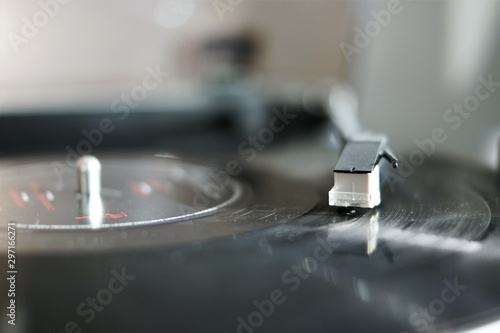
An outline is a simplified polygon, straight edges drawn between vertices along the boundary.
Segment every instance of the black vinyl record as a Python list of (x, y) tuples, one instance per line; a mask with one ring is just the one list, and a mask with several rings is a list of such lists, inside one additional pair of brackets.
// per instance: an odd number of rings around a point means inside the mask
[[(382, 170), (382, 204), (374, 209), (329, 207), (327, 199), (331, 176), (326, 169), (313, 181), (299, 180), (256, 166), (232, 176), (226, 172), (178, 159), (103, 156), (103, 205), (98, 218), (83, 213), (72, 171), (61, 168), (63, 159), (33, 159), (5, 162), (1, 169), (2, 185), (0, 246), (7, 248), (9, 224), (16, 229), (16, 306), (17, 326), (3, 325), (1, 332), (238, 332), (455, 332), (496, 320), (500, 310), (499, 255), (500, 198), (495, 172), (485, 169), (463, 168), (447, 161), (429, 160), (405, 178), (391, 170)], [(2, 279), (0, 286), (3, 294), (7, 294), (10, 280)]]

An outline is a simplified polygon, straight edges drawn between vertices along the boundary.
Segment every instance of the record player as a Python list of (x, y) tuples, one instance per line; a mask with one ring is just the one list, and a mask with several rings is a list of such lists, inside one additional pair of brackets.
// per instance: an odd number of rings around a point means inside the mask
[[(438, 146), (456, 133), (435, 125), (427, 138), (419, 138), (416, 150), (404, 149), (395, 133), (369, 121), (376, 113), (365, 114), (355, 92), (364, 90), (337, 78), (310, 82), (253, 76), (265, 44), (251, 29), (228, 33), (210, 31), (195, 41), (193, 65), (200, 77), (182, 82), (164, 64), (143, 66), (134, 81), (95, 82), (86, 87), (22, 86), (22, 90), (6, 84), (0, 121), (0, 240), (3, 277), (0, 285), (2, 310), (1, 332), (277, 332), (496, 332), (500, 313), (499, 263), (500, 185), (498, 166), (480, 158), (466, 160), (463, 154), (439, 153)], [(138, 7), (124, 5), (129, 10), (154, 7), (154, 17), (164, 29), (184, 28), (197, 8), (204, 16), (213, 3), (161, 1)], [(245, 3), (218, 3), (215, 19), (245, 16)], [(58, 18), (71, 5), (55, 1)], [(318, 12), (330, 5), (341, 11), (345, 4), (313, 5)], [(498, 110), (498, 91), (491, 91), (491, 105)], [(494, 72), (490, 79), (495, 90), (498, 78)]]

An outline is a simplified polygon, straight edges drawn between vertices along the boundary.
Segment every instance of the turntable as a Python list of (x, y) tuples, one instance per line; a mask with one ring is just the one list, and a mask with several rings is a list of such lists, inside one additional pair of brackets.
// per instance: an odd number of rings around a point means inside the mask
[[(203, 144), (202, 148), (168, 151), (148, 148), (131, 153), (105, 151), (79, 160), (79, 166), (67, 165), (64, 155), (38, 155), (4, 158), (1, 171), (3, 228), (2, 243), (10, 249), (8, 276), (15, 276), (15, 285), (3, 282), (4, 289), (14, 286), (17, 328), (21, 322), (26, 331), (42, 330), (59, 332), (98, 331), (107, 327), (127, 331), (145, 330), (154, 331), (169, 327), (189, 331), (199, 330), (236, 332), (325, 330), (333, 324), (345, 331), (369, 330), (373, 332), (399, 331), (456, 330), (465, 324), (476, 325), (497, 316), (498, 284), (497, 226), (500, 209), (495, 172), (483, 168), (462, 166), (449, 160), (430, 159), (403, 183), (393, 184), (387, 181), (396, 170), (382, 164), (381, 177), (382, 204), (374, 208), (330, 207), (327, 194), (331, 184), (333, 164), (340, 154), (328, 143), (329, 127), (317, 124), (317, 134), (309, 139), (287, 139), (258, 153), (256, 160), (249, 164), (243, 156), (217, 151), (218, 144)], [(88, 194), (95, 190), (95, 172), (103, 174), (99, 200)], [(313, 153), (301, 147), (319, 147)], [(226, 170), (227, 161), (237, 161)]]
[[(408, 168), (408, 151), (401, 148), (397, 131), (381, 130), (380, 123), (393, 120), (366, 121), (381, 114), (357, 114), (365, 105), (359, 105), (352, 88), (338, 80), (302, 83), (287, 79), (276, 82), (252, 76), (252, 71), (261, 66), (262, 39), (252, 32), (215, 33), (200, 19), (198, 28), (218, 38), (206, 38), (182, 50), (179, 63), (190, 60), (189, 70), (198, 70), (201, 75), (189, 84), (165, 74), (155, 90), (110, 85), (103, 76), (91, 84), (92, 102), (78, 100), (85, 86), (54, 95), (50, 87), (5, 94), (22, 107), (12, 109), (8, 98), (1, 104), (0, 135), (0, 258), (4, 278), (0, 281), (1, 332), (240, 332), (496, 332), (500, 316), (500, 190), (498, 166), (449, 154), (425, 154)], [(158, 23), (164, 28), (182, 28), (204, 5), (160, 1), (154, 8), (155, 20), (176, 16), (176, 24)], [(245, 10), (245, 2), (230, 2), (232, 10), (223, 17), (237, 20)], [(318, 16), (325, 5), (340, 11), (346, 4), (313, 5)], [(121, 109), (112, 108), (109, 95), (122, 97)], [(43, 105), (29, 106), (23, 96), (33, 97)], [(71, 8), (58, 6), (58, 15)], [(268, 71), (286, 66), (278, 63)], [(380, 83), (369, 89), (383, 89)], [(411, 124), (400, 131), (411, 131)]]

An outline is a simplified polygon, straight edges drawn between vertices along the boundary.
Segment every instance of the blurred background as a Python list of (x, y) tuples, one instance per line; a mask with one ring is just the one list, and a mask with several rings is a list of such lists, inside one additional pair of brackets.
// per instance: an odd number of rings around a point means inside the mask
[(44, 115), (112, 113), (112, 102), (142, 82), (149, 68), (168, 72), (168, 76), (130, 112), (172, 113), (181, 118), (183, 112), (204, 113), (215, 100), (237, 101), (252, 114), (244, 120), (247, 132), (259, 127), (259, 112), (271, 112), (269, 108), (260, 107), (268, 100), (279, 100), (311, 112), (311, 105), (321, 104), (332, 85), (344, 82), (352, 86), (359, 97), (359, 116), (365, 127), (388, 134), (393, 150), (399, 153), (416, 149), (415, 140), (429, 139), (434, 128), (445, 128), (448, 139), (437, 147), (438, 153), (476, 161), (491, 166), (495, 166), (500, 123), (500, 88), (496, 86), (489, 97), (454, 130), (443, 118), (447, 110), (474, 94), (480, 77), (500, 82), (500, 2), (495, 0), (417, 1), (386, 1), (212, 0), (0, 0), (0, 122), (7, 124), (6, 119)]

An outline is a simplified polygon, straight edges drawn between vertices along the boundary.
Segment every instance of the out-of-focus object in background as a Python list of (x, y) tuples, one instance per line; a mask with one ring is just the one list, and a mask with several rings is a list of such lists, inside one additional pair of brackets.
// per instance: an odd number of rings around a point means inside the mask
[[(393, 149), (398, 152), (410, 152), (418, 148), (415, 141), (430, 137), (435, 127), (446, 130), (447, 140), (436, 147), (436, 155), (456, 156), (460, 159), (495, 167), (494, 153), (500, 122), (500, 89), (496, 88), (487, 100), (481, 101), (476, 111), (455, 130), (443, 118), (444, 114), (456, 104), (462, 104), (467, 96), (473, 96), (479, 82), (478, 77), (488, 78), (490, 74), (495, 82), (500, 82), (500, 18), (500, 1), (488, 1), (460, 0), (456, 1), (400, 1), (401, 10), (385, 27), (380, 25), (380, 30), (358, 54), (354, 54), (346, 69), (347, 81), (354, 86), (360, 101), (360, 119), (375, 130), (386, 133), (391, 140)], [(363, 30), (368, 23), (378, 23), (370, 13), (387, 9), (388, 1), (357, 1), (352, 3), (354, 7), (354, 18), (347, 41), (352, 45), (357, 28)]]

